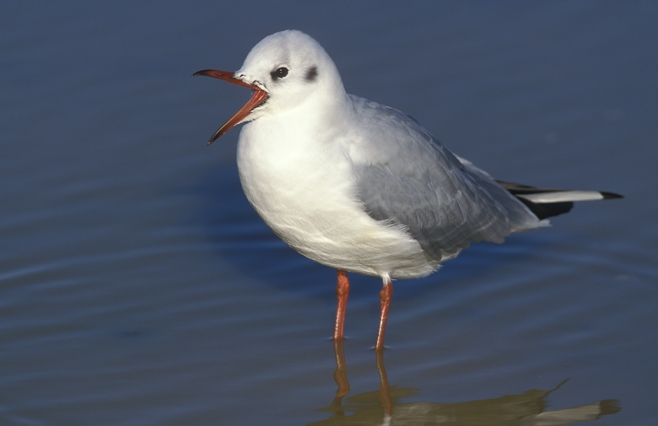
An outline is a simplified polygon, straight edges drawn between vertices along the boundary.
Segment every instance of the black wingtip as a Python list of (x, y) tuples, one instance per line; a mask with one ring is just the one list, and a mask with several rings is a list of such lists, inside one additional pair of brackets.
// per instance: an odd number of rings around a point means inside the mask
[(615, 193), (607, 192), (600, 192), (603, 197), (603, 199), (615, 199), (624, 198), (624, 196)]
[(600, 415), (615, 414), (621, 411), (622, 409), (620, 401), (613, 399), (606, 399), (608, 400), (603, 400), (599, 402), (600, 406)]
[(542, 220), (559, 215), (567, 213), (573, 208), (574, 202), (541, 203), (534, 203), (525, 199), (521, 197), (517, 197), (518, 200), (525, 204), (528, 208), (538, 219)]

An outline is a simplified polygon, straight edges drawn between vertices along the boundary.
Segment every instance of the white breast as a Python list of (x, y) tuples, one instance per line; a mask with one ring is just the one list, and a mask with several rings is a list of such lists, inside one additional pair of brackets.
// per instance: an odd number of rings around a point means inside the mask
[(312, 122), (284, 114), (273, 117), (263, 117), (245, 125), (240, 134), (237, 159), (241, 182), (247, 198), (262, 218), (278, 236), (297, 251), (315, 261), (334, 268), (370, 275), (397, 278), (411, 278), (427, 275), (438, 268), (437, 262), (425, 256), (419, 244), (399, 227), (376, 221), (366, 214), (354, 194), (354, 180), (351, 161), (347, 154), (347, 136), (338, 134), (318, 134), (317, 129)]

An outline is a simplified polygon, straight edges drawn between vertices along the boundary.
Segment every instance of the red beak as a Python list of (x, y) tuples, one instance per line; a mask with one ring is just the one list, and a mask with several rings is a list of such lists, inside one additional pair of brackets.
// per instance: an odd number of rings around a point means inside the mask
[(209, 145), (230, 130), (234, 126), (249, 115), (253, 109), (262, 104), (267, 97), (267, 92), (255, 85), (243, 82), (243, 81), (236, 78), (235, 73), (217, 70), (203, 70), (193, 74), (192, 77), (200, 75), (212, 77), (234, 84), (250, 88), (253, 90), (253, 94), (247, 103), (213, 134), (208, 143)]

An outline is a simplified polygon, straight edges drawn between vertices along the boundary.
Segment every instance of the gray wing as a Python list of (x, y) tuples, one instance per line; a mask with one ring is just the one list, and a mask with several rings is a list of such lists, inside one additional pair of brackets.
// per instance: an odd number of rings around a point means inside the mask
[(440, 260), (453, 257), (472, 242), (480, 241), (501, 242), (510, 232), (541, 227), (540, 221), (520, 202), (495, 182), (490, 176), (467, 161), (459, 159), (444, 147), (414, 120), (396, 110), (356, 97), (351, 97), (361, 131), (356, 135), (351, 155), (356, 176), (357, 194), (368, 214), (375, 219), (403, 225), (431, 258)]

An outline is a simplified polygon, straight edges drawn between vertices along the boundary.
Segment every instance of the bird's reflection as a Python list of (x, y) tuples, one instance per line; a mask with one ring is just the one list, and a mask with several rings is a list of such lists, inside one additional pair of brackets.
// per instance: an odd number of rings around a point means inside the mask
[(498, 398), (457, 403), (442, 403), (424, 402), (402, 403), (398, 401), (416, 394), (416, 388), (401, 388), (389, 385), (383, 358), (383, 351), (376, 351), (377, 355), (376, 361), (380, 379), (380, 386), (378, 390), (347, 397), (350, 391), (342, 342), (336, 341), (334, 345), (336, 364), (334, 378), (338, 386), (336, 395), (330, 406), (319, 410), (331, 412), (331, 416), (326, 420), (310, 423), (309, 426), (332, 425), (502, 425), (537, 426), (552, 426), (565, 425), (597, 419), (602, 416), (617, 413), (621, 409), (618, 400), (604, 400), (571, 408), (547, 411), (545, 399), (550, 393), (558, 389), (564, 382), (550, 390), (529, 390), (519, 395), (506, 395)]

